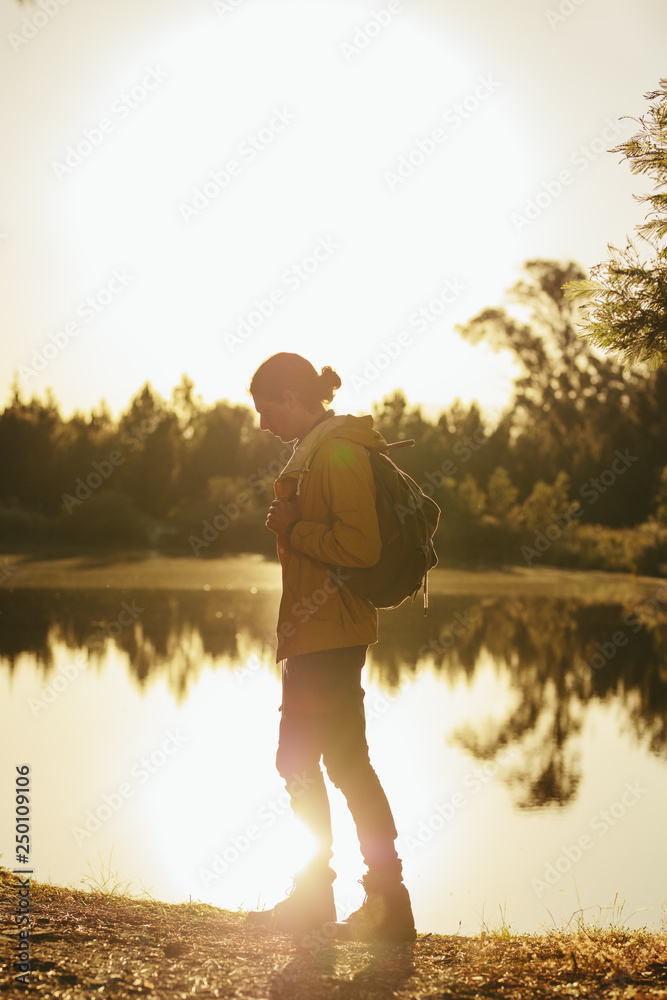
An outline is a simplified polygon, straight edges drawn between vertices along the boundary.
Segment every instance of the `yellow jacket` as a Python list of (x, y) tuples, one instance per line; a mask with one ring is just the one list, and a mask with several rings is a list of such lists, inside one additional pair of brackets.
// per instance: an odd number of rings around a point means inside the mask
[(373, 417), (337, 416), (331, 413), (297, 444), (290, 460), (274, 484), (276, 497), (291, 499), (298, 505), (300, 519), (292, 529), (289, 541), (278, 536), (278, 553), (282, 567), (283, 592), (279, 610), (277, 660), (311, 652), (377, 642), (377, 611), (370, 601), (353, 596), (345, 585), (345, 566), (365, 567), (374, 565), (380, 559), (381, 543), (375, 505), (375, 486), (366, 449), (384, 449), (385, 439), (373, 428)]

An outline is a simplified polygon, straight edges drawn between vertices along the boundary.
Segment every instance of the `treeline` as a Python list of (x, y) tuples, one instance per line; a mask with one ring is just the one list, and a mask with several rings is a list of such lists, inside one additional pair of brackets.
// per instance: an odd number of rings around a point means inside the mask
[[(477, 406), (452, 405), (431, 421), (398, 392), (374, 407), (376, 426), (390, 441), (414, 437), (416, 447), (399, 451), (395, 458), (443, 508), (436, 544), (443, 562), (553, 564), (659, 574), (667, 563), (667, 377), (663, 366), (654, 371), (623, 369), (607, 358), (597, 356), (577, 334), (575, 309), (563, 294), (561, 286), (583, 274), (575, 265), (533, 260), (509, 295), (510, 308), (486, 309), (458, 331), (474, 343), (484, 339), (498, 349), (513, 351), (521, 366), (512, 403), (498, 419), (485, 418)], [(167, 402), (145, 384), (117, 422), (103, 409), (64, 420), (53, 398), (26, 400), (18, 389), (0, 417), (0, 544), (6, 549), (23, 550), (57, 546), (147, 547), (203, 557), (234, 551), (274, 552), (274, 540), (263, 524), (274, 481), (292, 449), (257, 428), (253, 408), (224, 401), (208, 406), (195, 396), (193, 384), (185, 375)]]

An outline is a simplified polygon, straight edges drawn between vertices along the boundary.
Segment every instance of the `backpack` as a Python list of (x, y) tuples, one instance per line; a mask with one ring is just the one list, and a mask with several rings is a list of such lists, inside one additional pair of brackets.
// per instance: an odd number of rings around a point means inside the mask
[(424, 584), (424, 612), (428, 607), (428, 572), (437, 565), (438, 559), (432, 539), (437, 528), (441, 511), (437, 503), (425, 494), (418, 485), (389, 458), (387, 450), (401, 446), (414, 445), (414, 439), (389, 444), (384, 451), (372, 450), (368, 452), (376, 489), (376, 507), (382, 547), (379, 561), (372, 567), (345, 567), (345, 573), (349, 575), (346, 584), (354, 596), (367, 598), (379, 609), (396, 608), (409, 597), (413, 600)]

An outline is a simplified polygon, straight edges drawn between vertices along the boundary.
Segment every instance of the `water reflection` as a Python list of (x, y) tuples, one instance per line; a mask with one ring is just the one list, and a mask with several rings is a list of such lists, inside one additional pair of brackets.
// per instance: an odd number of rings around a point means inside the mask
[(200, 675), (205, 657), (228, 666), (237, 663), (248, 643), (260, 658), (273, 657), (274, 641), (275, 595), (264, 592), (219, 591), (215, 592), (170, 591), (77, 590), (20, 589), (0, 592), (0, 655), (12, 674), (21, 655), (28, 652), (34, 656), (45, 685), (49, 685), (55, 673), (54, 650), (60, 643), (68, 646), (75, 664), (99, 665), (108, 646), (112, 644), (127, 657), (129, 668), (140, 689), (157, 676), (167, 676), (169, 688), (180, 704)]
[[(580, 778), (580, 756), (576, 746), (586, 706), (593, 699), (604, 702), (619, 698), (635, 736), (660, 757), (667, 753), (667, 614), (649, 600), (625, 605), (618, 603), (585, 603), (577, 599), (525, 598), (432, 598), (427, 628), (428, 638), (416, 631), (413, 619), (401, 609), (383, 622), (382, 641), (373, 652), (374, 662), (387, 683), (397, 685), (404, 673), (416, 671), (426, 658), (453, 683), (462, 675), (471, 680), (481, 661), (488, 660), (508, 673), (515, 696), (515, 706), (502, 720), (474, 719), (452, 735), (453, 742), (480, 760), (495, 760), (509, 745), (521, 748), (523, 765), (511, 776), (517, 805), (524, 807), (541, 807), (551, 803), (568, 803), (576, 793)], [(422, 655), (416, 662), (415, 649)]]
[[(660, 601), (625, 604), (567, 597), (432, 595), (428, 619), (413, 605), (381, 616), (381, 641), (371, 650), (365, 680), (372, 756), (400, 821), (399, 845), (421, 929), (453, 933), (463, 912), (477, 918), (463, 930), (478, 931), (482, 906), (508, 903), (510, 918), (533, 930), (562, 899), (566, 920), (576, 908), (580, 885), (595, 903), (606, 904), (625, 883), (643, 906), (654, 893), (654, 872), (664, 841), (666, 637), (667, 625)], [(273, 763), (278, 724), (279, 670), (274, 662), (277, 591), (250, 586), (225, 590), (0, 589), (0, 687), (10, 707), (13, 732), (0, 732), (4, 755), (29, 759), (40, 781), (34, 824), (45, 876), (65, 883), (113, 849), (129, 880), (139, 874), (158, 899), (202, 898), (221, 906), (272, 904), (286, 891), (285, 875), (299, 866), (303, 849)], [(332, 800), (342, 913), (358, 904), (359, 853), (355, 834), (342, 802)], [(569, 858), (584, 834), (594, 846), (572, 874)], [(607, 830), (601, 818), (624, 819)]]
[[(503, 717), (474, 716), (449, 734), (450, 743), (480, 761), (494, 761), (510, 746), (520, 749), (520, 760), (506, 777), (519, 808), (540, 808), (553, 803), (568, 804), (576, 794), (581, 778), (580, 736), (585, 706), (592, 700), (620, 699), (630, 731), (656, 755), (667, 755), (667, 616), (658, 602), (645, 601), (631, 606), (539, 597), (478, 598), (433, 596), (426, 621), (411, 605), (381, 616), (381, 639), (369, 656), (368, 674), (387, 691), (395, 691), (419, 670), (432, 669), (451, 685), (470, 680), (483, 661), (506, 673), (511, 687), (510, 707)], [(208, 661), (225, 668), (244, 664), (247, 675), (260, 663), (273, 663), (274, 652), (275, 593), (253, 589), (248, 591), (157, 591), (5, 590), (0, 592), (0, 658), (11, 676), (22, 654), (31, 654), (39, 668), (45, 699), (58, 684), (68, 664), (55, 666), (54, 649), (66, 646), (73, 670), (99, 669), (110, 644), (126, 655), (130, 674), (140, 690), (159, 676), (181, 704)]]

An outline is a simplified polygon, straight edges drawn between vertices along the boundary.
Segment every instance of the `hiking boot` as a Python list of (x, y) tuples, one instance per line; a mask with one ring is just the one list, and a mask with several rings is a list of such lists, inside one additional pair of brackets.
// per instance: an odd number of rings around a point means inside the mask
[(335, 925), (336, 914), (332, 884), (337, 875), (330, 867), (313, 872), (307, 870), (294, 876), (294, 883), (286, 899), (275, 905), (272, 909), (263, 911), (250, 911), (246, 916), (247, 921), (270, 932), (297, 935), (305, 935), (319, 931), (326, 925)]
[(337, 937), (342, 940), (399, 942), (415, 940), (416, 936), (414, 921), (408, 890), (399, 876), (379, 876), (369, 872), (361, 881), (366, 893), (364, 903), (345, 920), (336, 926)]

